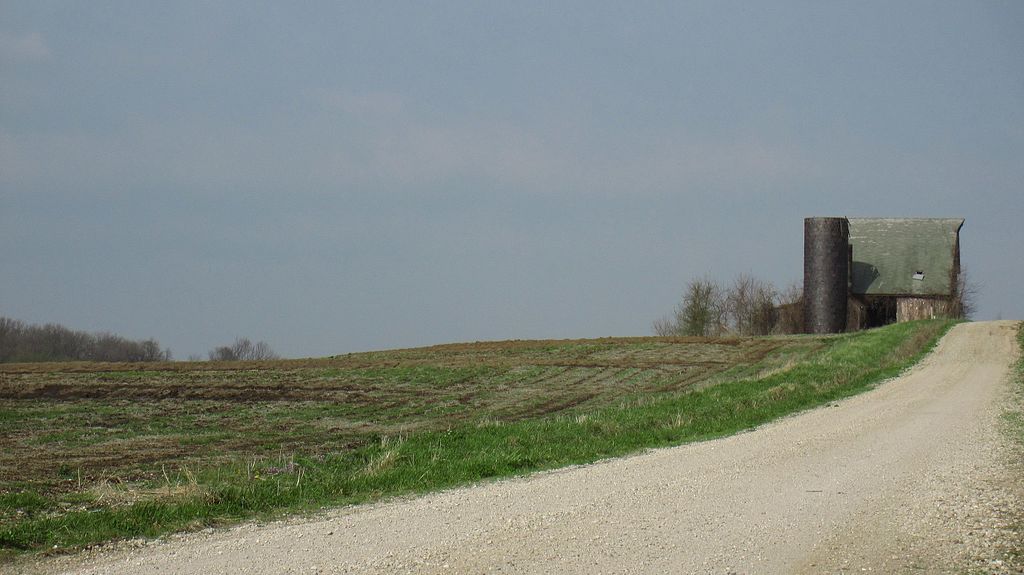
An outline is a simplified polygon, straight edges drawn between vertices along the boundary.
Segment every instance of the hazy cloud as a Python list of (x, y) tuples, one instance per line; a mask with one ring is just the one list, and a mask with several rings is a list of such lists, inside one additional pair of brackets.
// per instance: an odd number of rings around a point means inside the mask
[(319, 93), (316, 98), (322, 107), (324, 123), (337, 127), (325, 137), (323, 151), (314, 168), (320, 180), (360, 185), (369, 183), (398, 191), (408, 190), (408, 186), (427, 187), (439, 183), (470, 180), (504, 186), (517, 186), (534, 189), (557, 173), (566, 160), (544, 132), (526, 126), (480, 117), (449, 115), (439, 120), (414, 110), (401, 95), (390, 93), (347, 94), (340, 93)]
[(7, 185), (11, 185), (21, 178), (26, 169), (25, 165), (27, 161), (19, 151), (16, 142), (12, 136), (4, 132), (0, 131), (0, 183)]
[(0, 57), (8, 61), (37, 61), (46, 59), (51, 55), (50, 50), (43, 36), (37, 32), (22, 34), (16, 34), (8, 32), (0, 31)]
[(342, 91), (314, 90), (305, 95), (307, 99), (327, 110), (337, 112), (353, 118), (370, 118), (376, 121), (386, 120), (390, 118), (399, 118), (404, 114), (405, 104), (402, 97), (398, 94), (385, 92), (377, 92), (357, 94)]
[(485, 117), (450, 114), (439, 121), (416, 111), (402, 96), (393, 93), (351, 94), (319, 94), (317, 102), (335, 115), (326, 118), (338, 128), (326, 142), (323, 155), (316, 163), (317, 179), (359, 185), (372, 183), (397, 191), (439, 183), (466, 181), (490, 184), (499, 189), (536, 193), (640, 195), (683, 192), (713, 185), (717, 189), (740, 189), (754, 181), (762, 183), (814, 177), (818, 171), (809, 155), (798, 146), (784, 140), (772, 141), (756, 132), (731, 136), (678, 133), (667, 141), (636, 142), (632, 138), (621, 143), (607, 142), (598, 145), (588, 142), (584, 127), (569, 122), (539, 125), (503, 121)]
[(484, 7), (321, 2), (294, 6), (182, 1), (170, 3), (131, 2), (115, 10), (85, 3), (51, 9), (38, 2), (4, 3), (0, 37), (0, 240), (10, 274), (0, 274), (1, 313), (33, 322), (56, 321), (77, 329), (114, 331), (133, 338), (156, 337), (182, 357), (242, 335), (265, 340), (287, 356), (469, 339), (645, 334), (653, 318), (670, 311), (687, 279), (706, 274), (724, 279), (746, 270), (783, 285), (800, 277), (802, 217), (809, 215), (958, 216), (965, 218), (963, 261), (985, 285), (980, 317), (1021, 317), (1022, 270), (1005, 262), (1022, 244), (1024, 117), (1020, 25), (1024, 11), (1016, 3), (936, 6), (876, 1), (846, 4), (689, 2), (622, 7), (579, 1), (553, 10), (543, 2)]

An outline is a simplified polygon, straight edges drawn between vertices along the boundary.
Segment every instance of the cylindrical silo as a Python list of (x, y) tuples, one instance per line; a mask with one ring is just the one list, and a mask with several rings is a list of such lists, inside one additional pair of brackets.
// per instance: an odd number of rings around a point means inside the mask
[(804, 218), (804, 291), (803, 295), (805, 332), (818, 334), (843, 332), (846, 326), (849, 270), (849, 231), (847, 219), (834, 217)]

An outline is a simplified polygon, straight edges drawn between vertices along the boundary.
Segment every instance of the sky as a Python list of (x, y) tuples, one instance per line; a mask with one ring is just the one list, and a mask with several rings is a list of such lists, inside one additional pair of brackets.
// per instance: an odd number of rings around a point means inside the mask
[(671, 312), (687, 282), (705, 276), (724, 282), (746, 272), (783, 287), (801, 280), (804, 216), (963, 217), (962, 260), (979, 291), (977, 319), (1024, 319), (1024, 4), (1016, 1), (654, 2), (68, 2), (0, 0), (0, 316), (159, 341), (182, 360), (242, 336), (265, 341), (285, 357), (304, 357), (461, 341), (651, 335), (651, 321)]

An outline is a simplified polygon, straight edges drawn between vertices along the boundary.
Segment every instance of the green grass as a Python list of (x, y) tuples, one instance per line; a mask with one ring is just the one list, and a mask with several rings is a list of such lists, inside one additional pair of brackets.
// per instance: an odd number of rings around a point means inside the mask
[[(1024, 482), (1021, 478), (1024, 471), (1024, 417), (1024, 321), (1018, 325), (1017, 339), (1021, 350), (1021, 354), (1016, 367), (1014, 380), (1015, 384), (1009, 404), (1004, 415), (1006, 424), (1004, 428), (1011, 441), (1015, 446), (1015, 459), (1013, 465), (1016, 473), (1017, 483), (1013, 486), (1018, 494), (1024, 494)], [(1012, 518), (1012, 527), (1017, 536), (1016, 541), (1007, 552), (1007, 569), (1024, 571), (1024, 514), (1020, 513), (1021, 506), (1016, 506), (1017, 516)]]
[(1016, 386), (1014, 390), (1012, 409), (1007, 414), (1008, 430), (1011, 436), (1018, 445), (1024, 447), (1024, 321), (1018, 327), (1017, 339), (1021, 350), (1021, 355), (1016, 366), (1015, 378)]
[[(3, 439), (15, 455), (58, 453), (64, 460), (56, 469), (27, 461), (23, 472), (5, 468), (0, 477), (0, 556), (51, 549), (65, 550), (119, 538), (156, 535), (259, 516), (365, 502), (624, 455), (638, 450), (718, 437), (749, 429), (778, 417), (858, 393), (914, 364), (953, 323), (937, 321), (903, 324), (842, 336), (692, 340), (645, 338), (575, 342), (509, 342), (358, 354), (303, 368), (286, 362), (263, 370), (182, 370), (109, 377), (109, 372), (7, 374), (0, 414), (19, 440)], [(26, 389), (65, 398), (61, 401), (37, 398)], [(149, 454), (143, 459), (121, 461), (136, 451)], [(119, 384), (115, 394), (103, 386)]]

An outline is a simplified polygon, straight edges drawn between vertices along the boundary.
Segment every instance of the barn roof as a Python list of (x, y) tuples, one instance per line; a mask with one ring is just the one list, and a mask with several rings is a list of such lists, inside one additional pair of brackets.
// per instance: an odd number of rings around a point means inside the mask
[(852, 293), (860, 295), (950, 295), (952, 290), (951, 273), (956, 264), (959, 232), (964, 219), (907, 219), (849, 218), (849, 241), (853, 250)]

